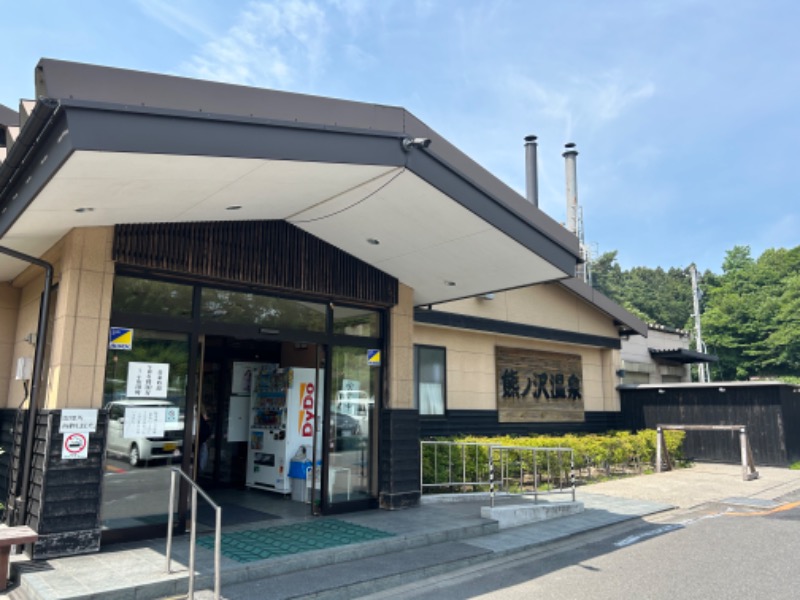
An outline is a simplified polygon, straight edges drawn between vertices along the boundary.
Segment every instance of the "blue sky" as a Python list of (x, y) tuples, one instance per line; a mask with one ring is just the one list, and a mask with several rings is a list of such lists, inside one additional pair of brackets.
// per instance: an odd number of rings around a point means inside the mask
[(797, 247), (800, 224), (798, 140), (800, 129), (800, 3), (795, 0), (532, 0), (479, 2), (468, 0), (288, 0), (284, 1), (140, 0), (13, 1), (0, 1), (5, 51), (0, 67), (0, 102), (16, 109), (19, 99), (33, 97), (33, 70), (41, 56), (201, 78), (405, 107), (523, 195), (525, 191), (523, 136), (533, 133), (539, 137), (540, 207), (558, 221), (565, 220), (563, 143), (578, 143), (578, 194), (584, 213), (585, 240), (596, 253), (617, 250), (621, 266), (684, 267), (691, 263), (718, 272), (727, 249), (749, 244), (755, 257), (768, 247)]

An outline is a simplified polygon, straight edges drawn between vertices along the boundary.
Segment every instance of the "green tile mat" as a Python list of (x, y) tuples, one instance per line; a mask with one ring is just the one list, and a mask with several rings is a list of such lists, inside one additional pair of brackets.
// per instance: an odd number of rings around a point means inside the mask
[[(244, 563), (315, 550), (323, 549), (395, 536), (393, 534), (333, 519), (251, 530), (222, 533), (221, 555), (238, 562)], [(214, 550), (214, 536), (204, 536), (197, 539), (198, 546)]]

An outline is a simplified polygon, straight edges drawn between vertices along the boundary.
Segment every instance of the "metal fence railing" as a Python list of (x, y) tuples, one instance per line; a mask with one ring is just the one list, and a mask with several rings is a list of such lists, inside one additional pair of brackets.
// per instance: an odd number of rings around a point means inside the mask
[(536, 501), (541, 494), (570, 494), (575, 501), (574, 453), (571, 448), (543, 448), (523, 446), (505, 446), (487, 443), (465, 442), (421, 441), (421, 493), (470, 492), (489, 492), (493, 507), (496, 492), (512, 495), (533, 495)]
[(214, 600), (219, 600), (221, 593), (221, 540), (222, 508), (189, 477), (181, 469), (172, 467), (171, 472), (166, 553), (166, 573), (172, 573), (171, 562), (173, 530), (173, 514), (175, 503), (176, 484), (179, 476), (191, 486), (190, 534), (188, 575), (189, 574), (187, 599), (194, 598), (195, 568), (195, 556), (197, 525), (197, 505), (198, 493), (209, 503), (215, 513), (214, 571), (214, 587), (213, 596)]

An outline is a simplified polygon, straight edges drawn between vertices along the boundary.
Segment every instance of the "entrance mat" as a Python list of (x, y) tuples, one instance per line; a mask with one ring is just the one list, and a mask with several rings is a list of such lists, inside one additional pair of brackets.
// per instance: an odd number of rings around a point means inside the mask
[[(393, 534), (333, 519), (327, 519), (254, 530), (222, 533), (221, 554), (237, 562), (244, 563), (310, 551), (347, 545), (361, 542), (393, 537)], [(204, 536), (197, 539), (198, 545), (213, 551), (214, 543), (214, 536)]]
[[(279, 519), (280, 517), (260, 511), (252, 509), (233, 503), (220, 503), (222, 510), (222, 527), (240, 525), (275, 519)], [(198, 504), (197, 515), (197, 522), (210, 527), (215, 527), (215, 510), (207, 503)]]

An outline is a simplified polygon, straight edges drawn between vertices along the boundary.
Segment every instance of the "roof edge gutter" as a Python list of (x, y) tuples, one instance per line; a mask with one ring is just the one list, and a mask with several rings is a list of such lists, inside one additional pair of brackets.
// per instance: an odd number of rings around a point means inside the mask
[(22, 170), (27, 165), (31, 155), (37, 147), (37, 143), (47, 132), (51, 126), (60, 107), (60, 102), (50, 98), (40, 98), (22, 129), (17, 140), (11, 147), (6, 158), (0, 165), (0, 208), (5, 204), (8, 194)]

